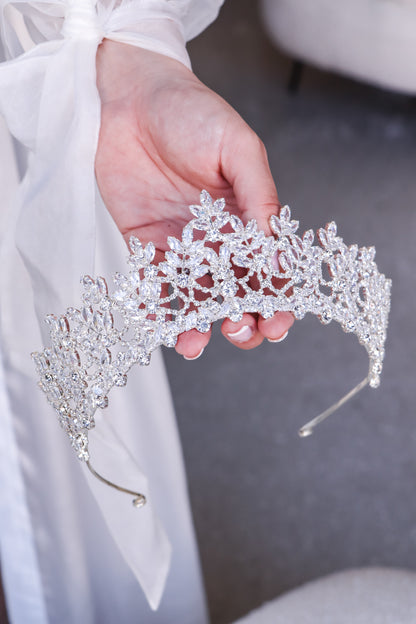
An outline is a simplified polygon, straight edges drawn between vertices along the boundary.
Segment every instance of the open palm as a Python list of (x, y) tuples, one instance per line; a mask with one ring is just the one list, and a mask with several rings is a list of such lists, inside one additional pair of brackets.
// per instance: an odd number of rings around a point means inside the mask
[[(255, 217), (260, 227), (269, 235), (268, 218), (278, 210), (277, 193), (269, 170), (265, 149), (258, 137), (226, 102), (200, 82), (191, 71), (178, 62), (158, 54), (123, 44), (106, 41), (100, 46), (97, 61), (97, 81), (102, 103), (102, 121), (96, 161), (97, 181), (105, 204), (126, 241), (135, 234), (144, 244), (151, 240), (157, 247), (159, 261), (167, 249), (167, 236), (180, 237), (181, 230), (191, 217), (188, 206), (198, 202), (200, 192), (203, 187), (214, 197), (225, 197), (229, 211), (241, 217), (243, 222)], [(221, 330), (231, 342), (245, 349), (257, 346), (265, 337), (276, 339), (283, 335), (294, 321), (289, 313), (278, 313), (271, 319), (265, 320), (246, 313), (239, 323), (225, 319)], [(192, 330), (181, 335), (176, 346), (178, 352), (189, 358), (197, 357), (211, 336)]]

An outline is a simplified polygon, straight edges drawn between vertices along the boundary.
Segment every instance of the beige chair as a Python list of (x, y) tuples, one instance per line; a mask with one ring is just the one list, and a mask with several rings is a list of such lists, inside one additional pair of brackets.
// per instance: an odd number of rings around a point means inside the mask
[(345, 2), (334, 0), (261, 0), (260, 6), (265, 28), (274, 43), (296, 60), (314, 65), (322, 69), (336, 72), (377, 86), (412, 95), (416, 94), (416, 0), (349, 0)]
[(268, 603), (239, 620), (234, 624), (416, 624), (416, 572), (383, 568), (370, 568), (366, 569), (344, 571), (306, 584)]

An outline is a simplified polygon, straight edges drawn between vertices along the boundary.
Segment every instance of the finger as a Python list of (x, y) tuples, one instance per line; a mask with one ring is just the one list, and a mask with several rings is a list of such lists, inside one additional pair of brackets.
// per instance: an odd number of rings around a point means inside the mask
[(256, 318), (251, 314), (245, 313), (240, 322), (233, 322), (228, 318), (224, 320), (221, 327), (221, 331), (228, 341), (240, 348), (246, 350), (254, 348), (261, 344), (263, 337), (258, 330)]
[(232, 185), (238, 206), (242, 213), (245, 220), (256, 219), (259, 229), (263, 230), (267, 236), (271, 234), (269, 219), (271, 215), (277, 214), (279, 206), (277, 191), (269, 167), (266, 149), (257, 135), (241, 119), (229, 125), (225, 134), (220, 158), (222, 173), (226, 180)]
[(211, 337), (211, 331), (204, 333), (202, 333), (195, 329), (192, 329), (179, 335), (177, 343), (175, 347), (176, 351), (188, 360), (193, 360), (198, 358), (201, 356)]
[(294, 318), (291, 312), (281, 311), (283, 312), (276, 312), (270, 319), (265, 319), (259, 316), (258, 323), (258, 328), (260, 333), (271, 342), (281, 342), (287, 335), (289, 330), (294, 322)]

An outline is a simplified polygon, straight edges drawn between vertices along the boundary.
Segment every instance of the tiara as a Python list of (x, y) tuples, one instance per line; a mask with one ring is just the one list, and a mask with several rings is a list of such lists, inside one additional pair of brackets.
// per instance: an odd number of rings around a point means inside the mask
[[(134, 364), (148, 365), (153, 351), (159, 346), (174, 347), (180, 334), (194, 328), (201, 332), (209, 331), (212, 323), (223, 318), (240, 321), (244, 312), (257, 313), (267, 320), (277, 311), (291, 311), (298, 320), (311, 312), (324, 324), (337, 321), (344, 331), (355, 334), (368, 353), (369, 368), (367, 377), (339, 401), (299, 430), (300, 435), (310, 435), (312, 428), (369, 383), (372, 388), (379, 386), (390, 303), (391, 281), (377, 270), (374, 247), (347, 246), (337, 234), (337, 226), (333, 221), (318, 231), (315, 245), (313, 230), (307, 230), (301, 238), (297, 233), (299, 222), (291, 219), (289, 206), (281, 207), (279, 216), (269, 218), (273, 234), (267, 237), (252, 218), (245, 226), (240, 218), (226, 211), (224, 199), (213, 200), (207, 191), (201, 191), (200, 205), (189, 206), (193, 219), (183, 228), (181, 240), (168, 236), (169, 249), (162, 263), (154, 264), (155, 246), (151, 241), (144, 247), (138, 238), (130, 237), (129, 271), (125, 274), (116, 273), (113, 278), (115, 289), (110, 293), (104, 278), (85, 276), (81, 279), (83, 294), (80, 308), (69, 308), (60, 318), (50, 313), (45, 319), (49, 326), (51, 346), (32, 355), (40, 379), (39, 385), (56, 411), (60, 422), (80, 460), (84, 460), (96, 477), (113, 486), (93, 469), (89, 462), (88, 433), (95, 425), (94, 416), (96, 410), (106, 408), (112, 386), (126, 386), (128, 372)], [(134, 502), (138, 507), (146, 501), (144, 495), (114, 486), (136, 496)]]

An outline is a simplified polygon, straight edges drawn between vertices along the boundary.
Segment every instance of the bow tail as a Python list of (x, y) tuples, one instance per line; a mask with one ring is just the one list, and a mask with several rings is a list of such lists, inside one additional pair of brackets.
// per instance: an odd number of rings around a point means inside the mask
[(95, 208), (96, 190), (94, 172), (94, 162), (100, 124), (100, 104), (95, 82), (95, 61), (97, 42), (85, 40), (64, 40), (56, 53), (50, 56), (45, 68), (42, 81), (38, 84), (38, 88), (34, 126), (32, 152), (29, 157), (29, 166), (21, 187), (21, 206), (17, 229), (17, 244), (30, 275), (36, 296), (36, 309), (40, 323), (47, 313), (67, 307), (71, 297), (79, 298), (79, 276), (93, 271), (95, 250)]
[[(0, 65), (0, 107), (12, 132), (30, 151), (27, 171), (20, 188), (16, 240), (17, 246), (31, 278), (37, 315), (42, 328), (44, 314), (64, 309), (79, 298), (79, 277), (86, 273), (94, 273), (95, 241), (95, 216), (97, 193), (94, 171), (94, 164), (100, 124), (100, 102), (96, 84), (96, 61), (97, 41), (85, 39), (66, 39), (42, 44), (13, 61)], [(142, 586), (152, 608), (156, 609), (160, 601), (170, 563), (170, 544), (150, 503), (140, 519), (126, 521), (125, 507), (130, 501), (120, 501), (115, 491), (114, 503), (109, 502), (110, 491), (96, 480), (88, 480), (109, 529), (123, 556)], [(126, 464), (126, 448), (108, 428), (103, 439), (95, 444), (98, 457), (109, 445), (113, 450), (111, 479), (122, 482)], [(139, 483), (146, 479), (136, 462), (130, 458), (130, 475), (136, 474)], [(144, 510), (134, 510), (139, 514)]]

